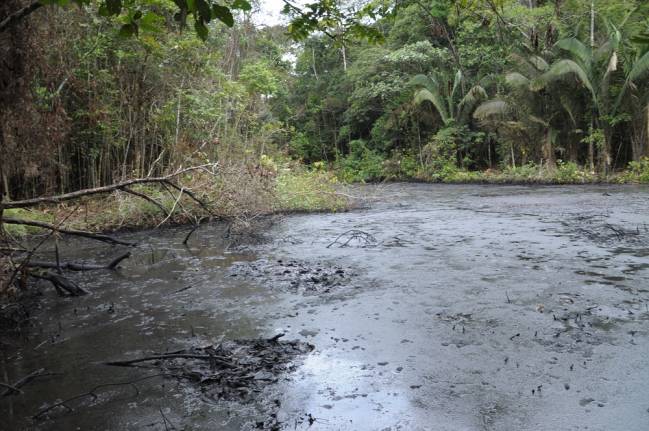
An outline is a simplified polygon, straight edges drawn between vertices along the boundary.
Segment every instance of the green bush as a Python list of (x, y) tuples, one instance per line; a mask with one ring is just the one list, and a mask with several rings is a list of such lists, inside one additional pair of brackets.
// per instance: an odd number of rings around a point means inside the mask
[(564, 162), (559, 160), (557, 164), (557, 168), (554, 174), (554, 181), (562, 183), (582, 183), (592, 181), (593, 177), (591, 173), (582, 169), (574, 162)]
[(639, 161), (633, 161), (629, 163), (628, 170), (622, 177), (623, 181), (628, 182), (649, 183), (649, 157), (644, 157)]
[(337, 180), (335, 175), (322, 169), (320, 165), (308, 170), (298, 164), (293, 166), (286, 166), (280, 169), (276, 181), (276, 210), (283, 211), (335, 211), (345, 209), (349, 204), (347, 198), (337, 192)]
[(416, 156), (398, 151), (392, 153), (391, 157), (383, 162), (383, 171), (385, 178), (392, 180), (410, 180), (419, 178), (421, 166), (416, 157)]
[(542, 179), (542, 174), (540, 168), (533, 162), (529, 162), (519, 166), (506, 166), (503, 170), (503, 176), (504, 181), (519, 182), (533, 182), (538, 181)]
[(385, 178), (383, 163), (383, 158), (375, 152), (369, 149), (363, 140), (354, 140), (349, 143), (350, 152), (348, 156), (338, 158), (335, 163), (335, 169), (338, 175), (343, 181), (350, 182), (366, 182), (377, 181)]

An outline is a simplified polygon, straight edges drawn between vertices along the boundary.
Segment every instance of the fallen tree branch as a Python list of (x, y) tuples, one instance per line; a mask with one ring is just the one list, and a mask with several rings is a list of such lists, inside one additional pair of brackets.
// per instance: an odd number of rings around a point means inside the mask
[(127, 187), (122, 188), (124, 189), (120, 189), (123, 191), (146, 200), (159, 208), (167, 217), (167, 218), (171, 216), (171, 213), (159, 202), (143, 193), (138, 192)]
[(155, 355), (129, 360), (105, 362), (104, 365), (117, 366), (130, 366), (138, 363), (151, 361), (177, 359), (197, 359), (211, 361), (228, 368), (236, 368), (236, 365), (228, 361), (224, 358), (212, 355), (189, 354), (185, 353), (175, 353), (171, 354)]
[(214, 214), (208, 206), (201, 200), (197, 198), (193, 192), (177, 185), (170, 181), (168, 181), (164, 183), (167, 184), (179, 191), (181, 195), (182, 194), (184, 193), (197, 203), (207, 212), (211, 215), (215, 215)]
[(107, 269), (115, 269), (119, 263), (132, 256), (130, 251), (117, 257), (106, 265), (82, 264), (73, 262), (57, 263), (41, 261), (34, 261), (32, 260), (27, 263), (27, 267), (34, 267), (50, 269), (56, 269), (76, 271), (87, 271)]
[(86, 231), (71, 229), (60, 228), (59, 226), (39, 221), (18, 219), (10, 217), (3, 217), (2, 223), (31, 226), (58, 232), (68, 235), (84, 237), (112, 244), (130, 246), (136, 246), (137, 244), (120, 240), (104, 234), (98, 234)]
[[(42, 238), (40, 242), (33, 247), (27, 254), (25, 258), (22, 263), (15, 268), (6, 286), (11, 286), (19, 273), (23, 273), (23, 283), (26, 279), (26, 275), (27, 273), (26, 268), (26, 264), (30, 261), (34, 254), (60, 227), (66, 220), (74, 214), (78, 208), (77, 206), (62, 220), (56, 225), (51, 225), (52, 228), (49, 233)], [(56, 290), (60, 293), (60, 287), (55, 283)], [(2, 231), (2, 218), (0, 217), (0, 231)], [(3, 209), (1, 205), (0, 206), (0, 216), (3, 214)], [(2, 203), (0, 198), (0, 204)]]
[(171, 217), (175, 210), (183, 194), (184, 188), (181, 188), (177, 198), (175, 200), (171, 209), (168, 213), (167, 216), (155, 227), (157, 228), (164, 224)]
[(61, 275), (49, 272), (28, 271), (28, 275), (38, 279), (48, 280), (55, 288), (59, 294), (59, 295), (64, 296), (63, 291), (67, 292), (71, 296), (81, 296), (89, 293), (90, 292), (82, 288), (72, 281)]
[(41, 368), (23, 377), (11, 385), (4, 384), (1, 386), (10, 387), (10, 388), (4, 391), (1, 396), (3, 397), (17, 393), (14, 391), (20, 391), (21, 386), (22, 387), (34, 379), (40, 377), (50, 375), (53, 373), (46, 373), (44, 368)]
[(0, 382), (0, 386), (7, 388), (10, 392), (17, 393), (23, 393), (23, 391), (16, 387), (6, 383)]
[(125, 382), (109, 383), (98, 385), (93, 388), (89, 391), (72, 397), (54, 404), (41, 410), (32, 416), (33, 419), (39, 419), (47, 413), (59, 407), (64, 407), (70, 411), (74, 410), (68, 406), (67, 403), (86, 397), (91, 397), (95, 401), (98, 397), (96, 393), (99, 389), (109, 387), (131, 385), (135, 390), (137, 395), (139, 395), (139, 390), (135, 384), (139, 382), (157, 377), (171, 376), (169, 374), (163, 373), (151, 375), (130, 381)]
[(188, 242), (191, 236), (200, 226), (200, 219), (199, 221), (188, 233), (182, 243), (183, 245), (187, 245)]
[[(205, 164), (203, 165), (190, 167), (178, 170), (165, 176), (159, 177), (154, 177), (138, 178), (124, 181), (110, 185), (76, 191), (59, 195), (5, 202), (1, 205), (3, 209), (24, 208), (31, 207), (43, 204), (56, 204), (71, 200), (77, 199), (82, 197), (113, 192), (116, 190), (121, 190), (129, 186), (138, 184), (157, 183), (166, 183), (177, 189), (181, 188), (170, 181), (176, 177), (185, 173), (197, 170), (202, 170), (206, 167), (215, 165), (213, 164)], [(185, 193), (200, 204), (207, 210), (207, 207), (190, 192), (185, 189)]]

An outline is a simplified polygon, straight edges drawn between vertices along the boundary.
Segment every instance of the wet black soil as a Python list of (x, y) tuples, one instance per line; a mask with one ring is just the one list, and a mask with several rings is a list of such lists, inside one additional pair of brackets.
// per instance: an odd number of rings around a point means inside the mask
[[(261, 428), (295, 430), (503, 430), (544, 431), (587, 429), (593, 431), (646, 431), (649, 427), (649, 188), (629, 186), (542, 187), (397, 184), (386, 187), (360, 187), (356, 192), (380, 197), (368, 209), (339, 214), (294, 215), (274, 224), (259, 243), (233, 245), (223, 226), (201, 226), (183, 246), (188, 229), (174, 229), (128, 235), (141, 244), (119, 270), (70, 274), (70, 278), (92, 292), (81, 298), (60, 298), (46, 285), (40, 308), (28, 320), (37, 324), (27, 328), (1, 349), (0, 379), (11, 383), (44, 368), (43, 374), (21, 387), (22, 393), (0, 398), (0, 430), (233, 430)], [(100, 264), (125, 251), (76, 240), (62, 249), (64, 260)], [(157, 352), (201, 355), (197, 358), (176, 358), (141, 362), (128, 367), (106, 366), (106, 362), (147, 357)], [(34, 418), (42, 410), (81, 394), (87, 394), (70, 405)], [(237, 367), (210, 362), (209, 355)], [(285, 333), (276, 345), (270, 339)], [(285, 346), (282, 339), (300, 341)]]
[(271, 289), (277, 289), (284, 292), (297, 293), (307, 295), (314, 295), (325, 294), (343, 289), (352, 289), (354, 273), (351, 269), (329, 263), (302, 261), (294, 259), (276, 260), (261, 259), (251, 262), (243, 262), (232, 265), (230, 272), (231, 277), (243, 277), (248, 278)]

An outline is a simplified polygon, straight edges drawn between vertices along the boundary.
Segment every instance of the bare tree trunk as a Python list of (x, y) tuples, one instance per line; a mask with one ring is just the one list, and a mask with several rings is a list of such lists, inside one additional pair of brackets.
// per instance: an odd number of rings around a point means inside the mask
[(315, 54), (313, 46), (312, 49), (312, 68), (314, 75), (315, 79), (317, 80), (319, 79), (318, 76), (316, 68), (315, 59)]
[(553, 170), (556, 168), (556, 161), (554, 155), (554, 150), (552, 144), (552, 132), (550, 128), (545, 128), (544, 132), (543, 153), (543, 158), (545, 159), (548, 169)]
[(641, 109), (639, 114), (632, 122), (631, 142), (632, 156), (633, 161), (639, 161), (645, 156), (649, 155), (649, 104)]

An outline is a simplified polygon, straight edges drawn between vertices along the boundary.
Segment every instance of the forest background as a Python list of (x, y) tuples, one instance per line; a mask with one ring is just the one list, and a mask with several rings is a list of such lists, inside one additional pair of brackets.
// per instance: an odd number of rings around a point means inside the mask
[[(80, 7), (56, 0), (65, 7), (43, 7), (0, 33), (0, 174), (4, 201), (56, 194), (115, 183), (131, 178), (164, 175), (183, 167), (201, 165), (219, 166), (208, 174), (194, 173), (183, 176), (188, 188), (212, 202), (218, 216), (233, 216), (291, 210), (344, 209), (349, 201), (337, 186), (341, 182), (395, 180), (470, 182), (582, 183), (598, 181), (649, 182), (649, 6), (642, 0), (420, 0), (363, 3), (323, 1), (301, 5), (286, 2), (287, 24), (259, 25), (260, 4), (236, 1), (208, 9), (213, 19), (203, 19), (199, 9), (205, 1), (131, 0), (82, 1)], [(111, 202), (86, 200), (84, 216), (74, 215), (68, 223), (104, 229), (153, 224), (161, 219), (156, 203), (116, 189)], [(192, 216), (175, 202), (177, 198), (163, 189), (141, 186), (144, 192), (170, 211), (177, 222)], [(42, 211), (6, 210), (23, 217), (56, 220), (62, 209)], [(9, 17), (33, 2), (9, 0), (0, 5), (0, 18)], [(181, 2), (191, 14), (178, 15)]]

